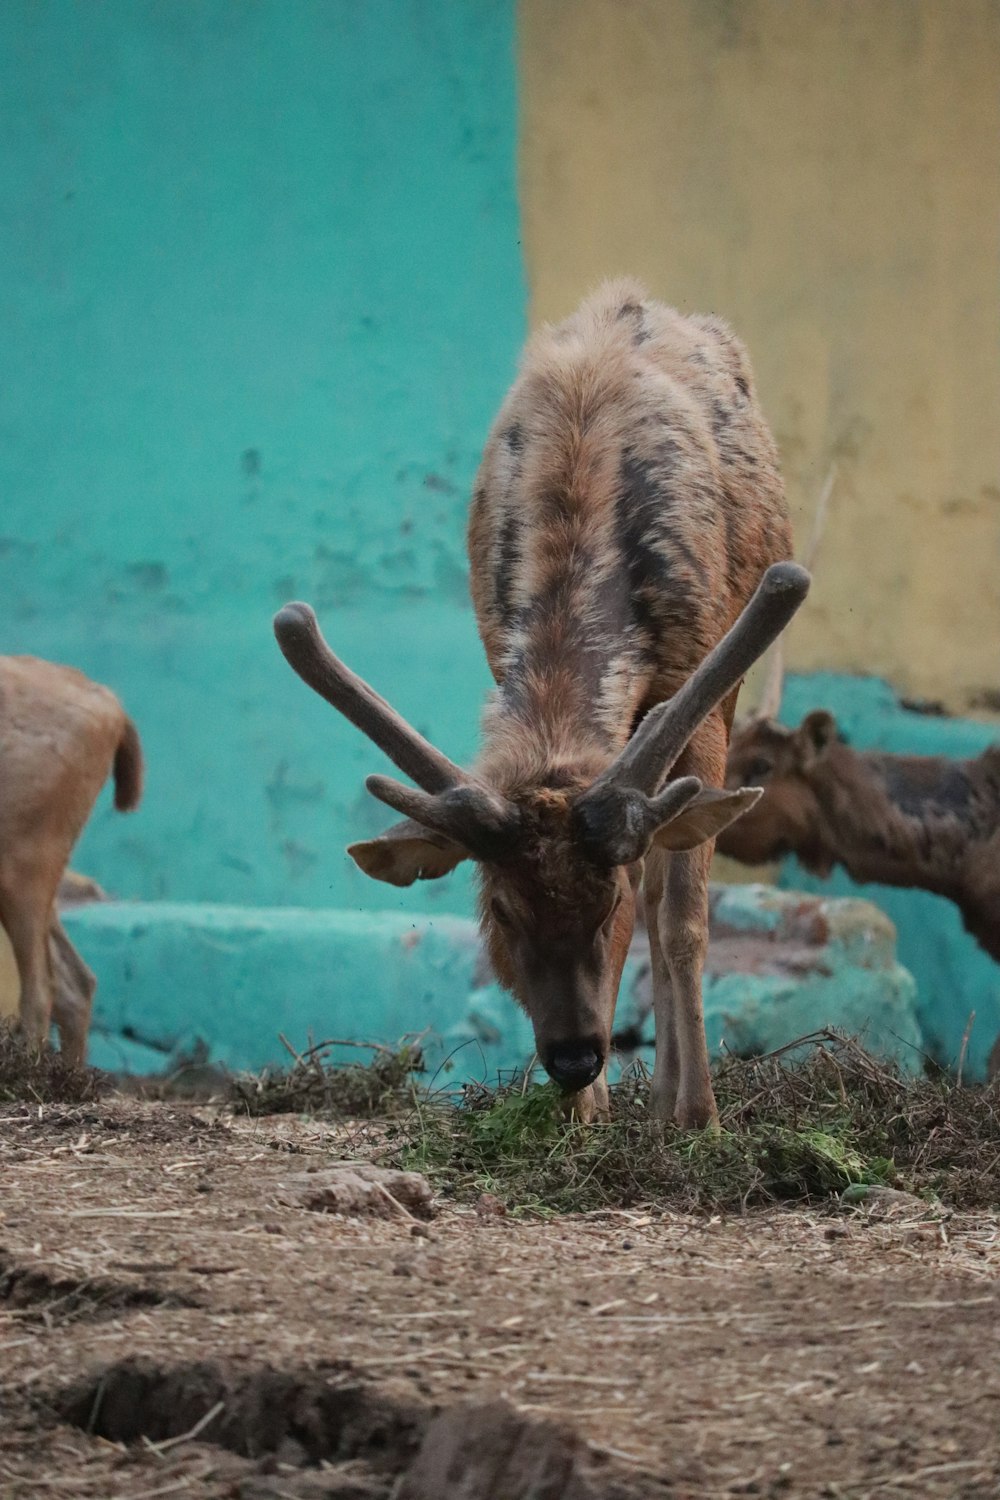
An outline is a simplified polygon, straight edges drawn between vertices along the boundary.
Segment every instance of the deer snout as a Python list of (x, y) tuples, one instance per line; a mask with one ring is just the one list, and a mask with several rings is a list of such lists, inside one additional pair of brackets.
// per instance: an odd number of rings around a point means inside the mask
[(605, 1061), (604, 1051), (596, 1038), (568, 1040), (554, 1043), (545, 1048), (541, 1058), (549, 1077), (567, 1092), (582, 1090), (595, 1081), (602, 1071)]

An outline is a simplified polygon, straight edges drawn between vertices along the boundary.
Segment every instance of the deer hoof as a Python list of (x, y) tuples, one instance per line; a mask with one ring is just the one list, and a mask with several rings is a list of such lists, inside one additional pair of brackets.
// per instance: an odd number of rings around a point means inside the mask
[(674, 1120), (679, 1128), (686, 1131), (707, 1130), (717, 1135), (720, 1130), (718, 1113), (713, 1094), (709, 1089), (708, 1093), (689, 1098), (679, 1097), (674, 1110)]
[(593, 1088), (589, 1086), (582, 1090), (564, 1095), (560, 1102), (560, 1112), (566, 1121), (587, 1125), (591, 1124), (598, 1116)]
[(650, 1120), (662, 1130), (673, 1122), (675, 1116), (677, 1095), (676, 1086), (659, 1085), (655, 1079), (651, 1086), (648, 1109)]

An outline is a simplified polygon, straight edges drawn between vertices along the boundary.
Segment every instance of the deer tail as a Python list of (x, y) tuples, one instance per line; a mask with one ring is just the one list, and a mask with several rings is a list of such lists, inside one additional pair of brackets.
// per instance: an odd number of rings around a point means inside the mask
[(119, 811), (131, 811), (139, 805), (143, 787), (143, 756), (138, 731), (133, 721), (126, 716), (122, 733), (114, 758), (113, 769), (115, 788), (114, 803)]

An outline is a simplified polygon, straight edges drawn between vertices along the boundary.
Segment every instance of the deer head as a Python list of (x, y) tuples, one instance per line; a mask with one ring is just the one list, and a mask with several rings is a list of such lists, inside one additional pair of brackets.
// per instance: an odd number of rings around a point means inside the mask
[(764, 790), (739, 823), (722, 831), (717, 846), (720, 853), (750, 865), (769, 863), (795, 852), (817, 873), (829, 873), (829, 858), (822, 854), (819, 841), (820, 807), (815, 786), (839, 737), (834, 717), (822, 709), (809, 713), (795, 730), (761, 718), (749, 720), (734, 737), (728, 756), (726, 786), (734, 792), (751, 784)]
[(284, 656), (302, 679), (372, 740), (417, 786), (375, 775), (366, 779), (367, 790), (406, 819), (375, 839), (352, 845), (348, 851), (366, 874), (399, 886), (443, 876), (464, 859), (473, 858), (481, 871), (481, 923), (497, 974), (523, 1004), (534, 1026), (539, 1057), (551, 1076), (570, 1092), (582, 1089), (600, 1074), (607, 1059), (617, 989), (631, 934), (640, 863), (653, 842), (669, 850), (688, 850), (712, 838), (754, 804), (762, 792), (753, 786), (723, 791), (704, 787), (693, 777), (666, 780), (693, 733), (786, 626), (808, 591), (809, 575), (793, 562), (771, 566), (740, 618), (672, 699), (651, 709), (614, 761), (595, 776), (561, 768), (521, 786), (514, 775), (494, 777), (498, 784), (458, 767), (419, 734), (329, 650), (310, 606), (291, 602), (275, 616), (275, 634)]

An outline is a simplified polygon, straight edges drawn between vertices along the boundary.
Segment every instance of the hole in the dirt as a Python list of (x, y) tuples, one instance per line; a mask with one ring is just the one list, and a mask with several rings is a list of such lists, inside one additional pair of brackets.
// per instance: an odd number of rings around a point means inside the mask
[(146, 1286), (105, 1277), (87, 1278), (59, 1277), (42, 1267), (26, 1266), (18, 1263), (4, 1250), (0, 1248), (0, 1307), (33, 1312), (47, 1321), (68, 1321), (78, 1318), (100, 1318), (129, 1309), (156, 1306), (194, 1306), (190, 1300)]
[[(362, 1472), (356, 1487), (323, 1489), (323, 1494), (380, 1495), (391, 1480), (394, 1500), (437, 1500), (447, 1493), (493, 1500), (635, 1500), (653, 1493), (634, 1476), (618, 1476), (607, 1458), (597, 1459), (575, 1431), (516, 1411), (504, 1401), (460, 1402), (440, 1410), (406, 1401), (363, 1382), (345, 1362), (300, 1371), (252, 1370), (209, 1361), (164, 1369), (148, 1360), (133, 1359), (113, 1364), (96, 1377), (76, 1384), (51, 1400), (58, 1416), (89, 1434), (126, 1444), (145, 1439), (156, 1445), (183, 1438), (216, 1444), (257, 1462), (260, 1470), (355, 1463)], [(253, 1480), (239, 1493), (261, 1497), (279, 1493)], [(300, 1494), (296, 1480), (283, 1480), (280, 1494)]]
[(128, 1444), (145, 1438), (157, 1444), (192, 1432), (196, 1427), (199, 1441), (215, 1443), (249, 1459), (277, 1453), (287, 1462), (305, 1464), (361, 1458), (375, 1469), (397, 1471), (404, 1469), (418, 1449), (431, 1414), (428, 1409), (394, 1400), (364, 1385), (344, 1367), (330, 1366), (312, 1371), (284, 1372), (265, 1367), (254, 1371), (238, 1370), (216, 1362), (204, 1362), (164, 1369), (147, 1360), (131, 1359), (108, 1367), (100, 1376), (76, 1384), (55, 1401), (59, 1416), (92, 1435)]

